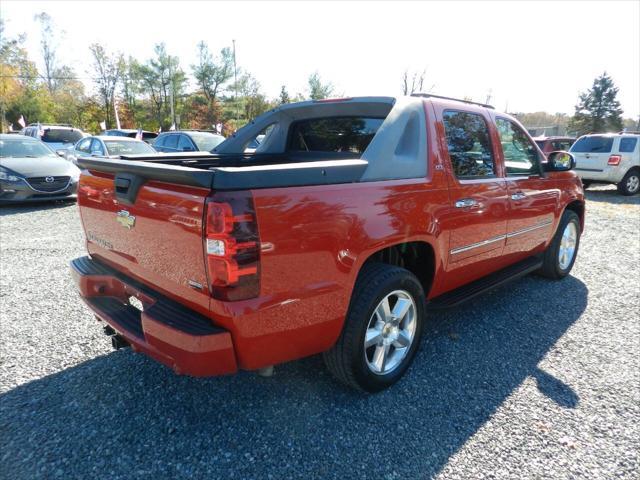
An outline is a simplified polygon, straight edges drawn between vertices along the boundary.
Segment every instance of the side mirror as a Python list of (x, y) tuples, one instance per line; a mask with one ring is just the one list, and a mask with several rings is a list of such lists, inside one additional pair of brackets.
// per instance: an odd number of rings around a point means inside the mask
[(552, 172), (568, 171), (574, 168), (576, 164), (575, 160), (572, 154), (568, 152), (564, 151), (553, 151), (547, 155), (547, 161), (544, 165), (544, 170)]
[(56, 154), (59, 156), (63, 158), (66, 158), (67, 151), (65, 150), (56, 150)]

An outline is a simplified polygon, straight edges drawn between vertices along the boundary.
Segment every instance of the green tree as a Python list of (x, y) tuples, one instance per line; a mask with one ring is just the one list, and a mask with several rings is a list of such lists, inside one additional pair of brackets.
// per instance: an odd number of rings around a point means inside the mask
[(202, 41), (197, 45), (198, 51), (198, 64), (191, 66), (193, 74), (199, 87), (210, 102), (215, 102), (218, 94), (224, 86), (233, 76), (233, 55), (232, 50), (226, 47), (221, 50), (218, 57), (214, 58), (210, 52), (206, 43)]
[(123, 59), (121, 54), (109, 54), (102, 45), (95, 43), (89, 46), (93, 59), (94, 75), (96, 75), (94, 81), (101, 99), (107, 128), (111, 128), (113, 124), (112, 120), (116, 87), (120, 81), (124, 65)]
[(179, 64), (179, 58), (168, 54), (164, 43), (154, 45), (155, 57), (139, 67), (140, 82), (143, 88), (149, 96), (152, 114), (159, 126), (165, 131), (174, 123), (178, 126), (177, 118), (182, 112), (182, 99), (186, 83), (186, 77)]
[(315, 100), (324, 99), (330, 97), (334, 92), (334, 88), (333, 84), (329, 83), (323, 83), (323, 82), (318, 72), (314, 72), (309, 76), (308, 81), (308, 95), (310, 99)]
[(280, 94), (279, 99), (279, 104), (286, 104), (291, 102), (290, 97), (284, 85), (282, 85)]
[(579, 135), (587, 133), (600, 133), (610, 131), (618, 131), (622, 129), (622, 115), (623, 111), (617, 98), (618, 89), (615, 85), (611, 77), (605, 72), (594, 80), (592, 88), (580, 94), (578, 103), (575, 107), (575, 113), (569, 124), (569, 130)]

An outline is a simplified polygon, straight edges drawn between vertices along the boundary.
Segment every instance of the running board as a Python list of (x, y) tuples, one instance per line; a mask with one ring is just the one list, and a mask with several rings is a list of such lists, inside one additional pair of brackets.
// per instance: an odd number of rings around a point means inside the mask
[(427, 307), (432, 310), (448, 308), (456, 306), (468, 300), (502, 285), (526, 275), (538, 269), (542, 266), (543, 262), (541, 258), (537, 256), (533, 256), (461, 287), (441, 295), (428, 302)]

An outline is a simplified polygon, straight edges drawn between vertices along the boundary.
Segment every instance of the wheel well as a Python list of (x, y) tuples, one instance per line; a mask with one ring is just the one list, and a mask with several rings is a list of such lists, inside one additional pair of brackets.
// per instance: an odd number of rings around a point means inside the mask
[(584, 220), (585, 206), (584, 202), (578, 200), (574, 200), (566, 206), (565, 210), (570, 210), (575, 212), (579, 216), (582, 231), (584, 228)]
[(415, 275), (421, 283), (425, 294), (428, 294), (432, 286), (435, 270), (435, 259), (433, 247), (429, 244), (425, 242), (418, 241), (398, 244), (380, 250), (370, 255), (365, 262), (365, 264), (373, 262), (384, 263), (405, 268)]

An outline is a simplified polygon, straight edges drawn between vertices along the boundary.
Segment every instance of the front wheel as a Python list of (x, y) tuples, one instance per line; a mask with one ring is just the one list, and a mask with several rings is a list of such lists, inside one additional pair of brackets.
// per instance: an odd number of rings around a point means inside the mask
[(425, 315), (425, 295), (419, 280), (410, 272), (405, 269), (385, 264), (376, 263), (364, 266), (357, 281), (343, 330), (336, 344), (323, 355), (328, 370), (340, 381), (348, 386), (368, 392), (377, 392), (390, 386), (399, 380), (411, 364), (419, 346)]
[(543, 259), (543, 264), (538, 273), (548, 278), (557, 279), (561, 279), (567, 276), (570, 272), (575, 262), (579, 246), (580, 236), (580, 220), (578, 216), (574, 211), (566, 210), (561, 217), (557, 230), (552, 241), (545, 251)]
[(619, 193), (626, 196), (636, 195), (640, 190), (640, 169), (634, 168), (629, 171), (624, 177), (621, 182), (617, 185)]

